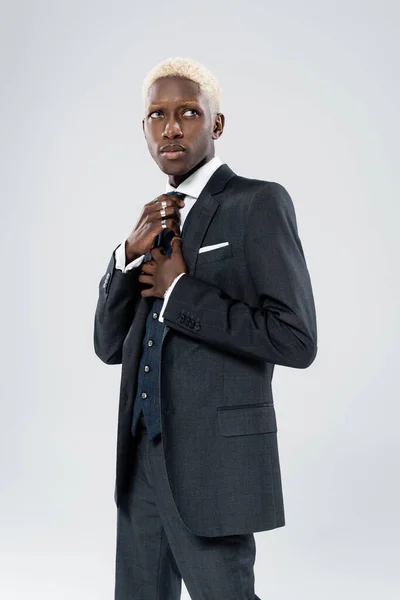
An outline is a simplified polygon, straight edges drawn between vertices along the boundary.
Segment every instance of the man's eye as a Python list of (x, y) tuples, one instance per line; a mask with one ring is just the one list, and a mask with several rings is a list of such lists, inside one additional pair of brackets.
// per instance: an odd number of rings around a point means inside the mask
[[(197, 114), (199, 114), (199, 112), (195, 109), (187, 109), (183, 112), (185, 113), (189, 111), (193, 112)], [(155, 114), (157, 113), (161, 113), (161, 111), (159, 110), (157, 110), (150, 113), (149, 117), (151, 117)]]

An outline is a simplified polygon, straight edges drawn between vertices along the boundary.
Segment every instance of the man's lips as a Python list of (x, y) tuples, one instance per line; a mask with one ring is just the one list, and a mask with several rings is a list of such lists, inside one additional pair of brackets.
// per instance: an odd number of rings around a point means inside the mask
[(161, 151), (161, 154), (167, 158), (170, 159), (177, 159), (183, 156), (185, 152), (185, 150), (179, 149), (181, 150), (165, 151)]
[(165, 145), (161, 147), (160, 146), (160, 151), (163, 152), (165, 152), (185, 150), (185, 147), (181, 145), (177, 144), (173, 144), (171, 145)]

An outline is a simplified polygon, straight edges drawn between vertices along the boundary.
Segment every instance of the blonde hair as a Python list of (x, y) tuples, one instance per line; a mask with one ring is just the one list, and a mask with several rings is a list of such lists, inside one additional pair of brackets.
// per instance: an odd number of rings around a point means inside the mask
[(143, 105), (145, 105), (149, 89), (152, 84), (161, 77), (176, 76), (187, 78), (199, 84), (200, 90), (208, 99), (210, 110), (213, 117), (220, 112), (221, 90), (217, 80), (213, 74), (201, 63), (191, 58), (177, 57), (170, 57), (156, 64), (145, 77), (142, 84), (142, 97)]

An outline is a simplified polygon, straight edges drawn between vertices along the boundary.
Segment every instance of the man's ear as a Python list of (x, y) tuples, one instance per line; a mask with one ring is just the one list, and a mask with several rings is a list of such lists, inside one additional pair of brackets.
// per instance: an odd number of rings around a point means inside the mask
[(218, 139), (222, 134), (224, 129), (225, 121), (225, 117), (222, 113), (218, 113), (216, 116), (216, 120), (214, 125), (212, 138), (214, 139)]

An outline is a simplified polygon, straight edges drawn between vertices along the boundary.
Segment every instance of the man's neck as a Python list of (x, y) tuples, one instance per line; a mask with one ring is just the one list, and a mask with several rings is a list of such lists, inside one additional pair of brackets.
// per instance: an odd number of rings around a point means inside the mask
[(212, 156), (208, 156), (203, 159), (192, 169), (186, 173), (181, 175), (170, 175), (168, 182), (171, 186), (176, 188), (196, 171), (211, 160), (215, 155), (214, 153)]

